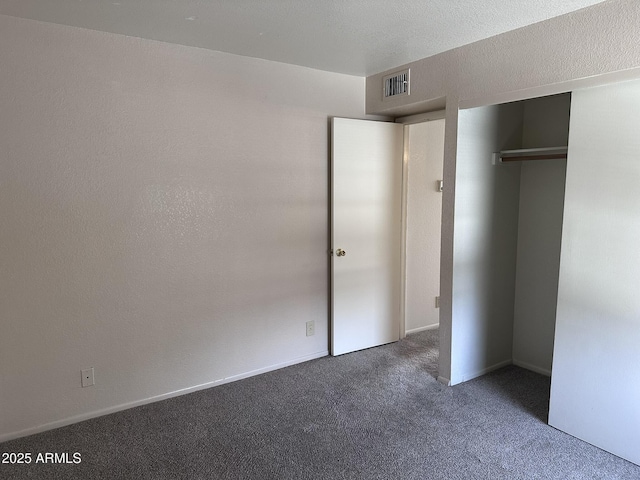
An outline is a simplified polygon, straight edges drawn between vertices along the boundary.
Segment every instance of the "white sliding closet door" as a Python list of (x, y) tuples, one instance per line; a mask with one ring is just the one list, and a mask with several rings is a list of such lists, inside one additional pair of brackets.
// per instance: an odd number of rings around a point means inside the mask
[(554, 427), (640, 465), (640, 80), (573, 92), (572, 99), (556, 324), (549, 422)]

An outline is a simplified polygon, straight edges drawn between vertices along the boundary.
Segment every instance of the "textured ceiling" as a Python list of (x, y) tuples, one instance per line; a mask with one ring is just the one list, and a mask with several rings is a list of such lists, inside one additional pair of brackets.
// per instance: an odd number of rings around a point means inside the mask
[(370, 75), (488, 37), (602, 2), (600, 0), (278, 0), (0, 0), (1, 14), (186, 45), (361, 76)]

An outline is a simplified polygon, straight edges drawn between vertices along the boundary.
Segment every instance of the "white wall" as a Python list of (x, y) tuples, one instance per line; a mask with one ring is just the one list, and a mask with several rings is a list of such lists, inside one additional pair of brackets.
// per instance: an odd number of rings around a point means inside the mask
[(406, 126), (409, 130), (407, 200), (406, 274), (405, 332), (409, 334), (437, 326), (439, 322), (439, 310), (435, 304), (435, 297), (439, 296), (442, 193), (438, 191), (438, 181), (442, 179), (445, 121), (441, 119)]
[[(548, 375), (551, 374), (553, 343), (555, 325), (565, 179), (566, 160), (524, 161), (521, 166), (515, 301), (514, 314), (513, 359), (514, 364)], [(566, 146), (568, 142), (570, 95), (566, 94), (524, 101), (523, 139), (522, 148)]]
[[(364, 117), (364, 79), (203, 50), (8, 17), (0, 16), (0, 249), (0, 441), (177, 392), (325, 355), (328, 347), (328, 120), (329, 116)], [(80, 388), (80, 369), (95, 366), (96, 386)], [(305, 337), (305, 322), (315, 320), (316, 336)]]
[(452, 350), (457, 353), (452, 359), (452, 383), (466, 381), (497, 367), (511, 363), (512, 357), (513, 322), (515, 283), (520, 165), (496, 166), (492, 164), (492, 152), (520, 147), (522, 136), (523, 104), (515, 103), (506, 105), (483, 107), (462, 111), (459, 115), (457, 156), (453, 282), (453, 309)]
[(640, 330), (640, 250), (639, 246), (640, 232), (640, 139), (637, 134), (640, 121), (640, 80), (573, 92), (565, 203), (549, 423), (558, 428), (640, 465)]
[(366, 106), (368, 113), (385, 114), (403, 114), (441, 107), (446, 99), (446, 117), (444, 179), (446, 186), (443, 198), (441, 272), (440, 350), (439, 374), (445, 381), (451, 377), (456, 357), (468, 355), (464, 351), (452, 350), (452, 332), (457, 322), (469, 322), (467, 318), (453, 317), (454, 249), (454, 219), (456, 192), (456, 151), (458, 140), (458, 109), (518, 100), (568, 91), (589, 85), (597, 85), (628, 78), (640, 78), (640, 44), (637, 40), (637, 26), (640, 22), (640, 3), (635, 0), (612, 0), (582, 10), (497, 36), (406, 65), (411, 68), (411, 96), (382, 101), (380, 85), (385, 72), (368, 77)]

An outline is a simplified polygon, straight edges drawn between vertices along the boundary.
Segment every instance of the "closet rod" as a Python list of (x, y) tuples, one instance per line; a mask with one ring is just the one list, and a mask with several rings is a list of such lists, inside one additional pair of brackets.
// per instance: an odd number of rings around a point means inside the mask
[(528, 160), (539, 160), (562, 159), (566, 159), (568, 154), (564, 154), (559, 154), (537, 155), (511, 156), (513, 157), (505, 156), (501, 157), (501, 162), (508, 162)]
[(493, 153), (493, 165), (506, 162), (510, 162), (534, 160), (543, 160), (566, 159), (568, 149), (565, 145), (560, 147), (553, 147), (535, 148), (511, 150), (505, 150)]

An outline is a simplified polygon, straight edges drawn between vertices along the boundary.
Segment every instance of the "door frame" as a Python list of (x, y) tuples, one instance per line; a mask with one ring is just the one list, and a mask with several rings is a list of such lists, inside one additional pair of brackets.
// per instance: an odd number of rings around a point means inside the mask
[(406, 337), (406, 304), (407, 300), (406, 293), (406, 275), (407, 263), (406, 259), (407, 223), (408, 187), (409, 171), (409, 126), (413, 124), (424, 123), (437, 120), (446, 120), (446, 111), (443, 109), (435, 111), (420, 113), (396, 118), (393, 122), (403, 124), (403, 150), (401, 216), (401, 273), (400, 286), (401, 306), (400, 304), (399, 338), (402, 339)]

